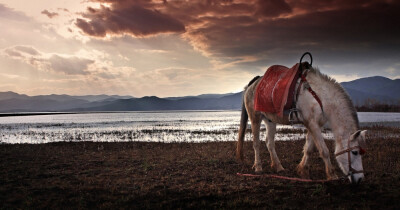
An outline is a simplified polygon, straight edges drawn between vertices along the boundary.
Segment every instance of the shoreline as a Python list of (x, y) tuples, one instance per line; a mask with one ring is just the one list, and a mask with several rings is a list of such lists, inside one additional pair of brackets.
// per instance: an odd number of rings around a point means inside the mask
[[(236, 127), (230, 127), (229, 129), (217, 130), (209, 130), (183, 129), (159, 128), (151, 127), (147, 129), (136, 130), (129, 127), (107, 130), (103, 128), (91, 130), (90, 126), (85, 130), (81, 126), (85, 127), (87, 125), (74, 125), (75, 127), (66, 128), (65, 124), (39, 124), (35, 127), (30, 125), (4, 126), (0, 125), (0, 130), (4, 129), (2, 135), (0, 135), (0, 144), (44, 144), (56, 142), (74, 143), (79, 142), (143, 142), (166, 143), (192, 143), (223, 142), (236, 142), (238, 133)], [(371, 138), (400, 138), (400, 122), (393, 122), (393, 124), (387, 123), (374, 123), (366, 125), (361, 124), (361, 130), (367, 130)], [(305, 139), (307, 130), (303, 127), (295, 126), (277, 127), (277, 132), (275, 137), (275, 141), (297, 141)], [(322, 133), (325, 139), (330, 141), (333, 140), (333, 134), (326, 128)], [(251, 130), (248, 126), (246, 137), (246, 141), (251, 141)], [(265, 140), (265, 127), (262, 127), (260, 138)]]
[(241, 110), (152, 110), (148, 111), (85, 111), (79, 112), (81, 111), (73, 112), (10, 112), (0, 113), (0, 117), (24, 116), (47, 115), (54, 115), (73, 114), (98, 114), (111, 113), (109, 114), (116, 113), (165, 113), (188, 112), (226, 112), (237, 111), (239, 112)]
[[(77, 111), (67, 112), (69, 111), (63, 112), (54, 112), (50, 111), (46, 112), (47, 111), (41, 112), (1, 112), (0, 114), (0, 118), (3, 117), (26, 116), (45, 115), (56, 115), (83, 114), (98, 114), (111, 113), (109, 114), (116, 113), (169, 113), (190, 112), (230, 112), (235, 111), (239, 112), (242, 110), (231, 109), (233, 110), (227, 110), (223, 109), (225, 110), (159, 110), (137, 111)], [(363, 111), (357, 111), (357, 113), (380, 113), (387, 114), (396, 113), (400, 113), (400, 112), (388, 112), (368, 111), (369, 112)]]

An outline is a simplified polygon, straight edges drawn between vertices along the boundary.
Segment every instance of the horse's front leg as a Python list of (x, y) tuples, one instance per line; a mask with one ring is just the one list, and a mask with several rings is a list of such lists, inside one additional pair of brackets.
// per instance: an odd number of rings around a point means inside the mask
[(306, 140), (303, 150), (303, 156), (301, 161), (297, 167), (297, 171), (300, 176), (304, 178), (309, 178), (309, 157), (314, 150), (315, 146), (313, 141), (311, 132), (309, 130), (307, 133)]
[(261, 119), (260, 115), (255, 114), (253, 118), (251, 120), (251, 126), (253, 137), (253, 146), (255, 158), (253, 167), (255, 170), (255, 172), (261, 172), (262, 170), (262, 165), (260, 157), (260, 142), (259, 137), (260, 131)]
[(268, 121), (269, 120), (264, 120), (264, 121), (267, 126), (267, 132), (266, 143), (268, 150), (270, 154), (271, 160), (271, 168), (275, 169), (278, 173), (279, 172), (284, 170), (278, 157), (275, 148), (275, 143), (274, 139), (276, 131), (276, 124)]
[(307, 127), (309, 132), (311, 132), (312, 137), (314, 141), (313, 141), (315, 145), (319, 152), (320, 156), (323, 160), (325, 164), (325, 170), (327, 177), (328, 180), (335, 179), (337, 179), (337, 175), (335, 173), (332, 165), (330, 160), (329, 151), (325, 143), (322, 135), (321, 130), (317, 123), (313, 122), (309, 123)]

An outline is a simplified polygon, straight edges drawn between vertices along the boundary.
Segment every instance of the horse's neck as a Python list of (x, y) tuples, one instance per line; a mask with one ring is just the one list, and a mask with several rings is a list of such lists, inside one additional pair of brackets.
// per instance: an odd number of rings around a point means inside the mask
[(329, 122), (333, 135), (335, 139), (335, 153), (336, 153), (348, 147), (348, 142), (349, 138), (352, 133), (357, 130), (357, 128), (353, 120), (351, 119), (350, 115), (343, 114), (343, 111), (339, 114), (334, 112), (327, 113)]
[(331, 81), (319, 78), (317, 78), (321, 76), (314, 75), (312, 81), (309, 82), (314, 84), (313, 86), (311, 83), (313, 90), (315, 86), (315, 90), (323, 103), (324, 114), (328, 121), (334, 136), (336, 144), (335, 149), (337, 151), (347, 147), (347, 142), (351, 134), (358, 129), (358, 120), (355, 120), (353, 116), (354, 112), (351, 106), (346, 98), (348, 96), (342, 96), (343, 92), (338, 89), (337, 84), (335, 84)]

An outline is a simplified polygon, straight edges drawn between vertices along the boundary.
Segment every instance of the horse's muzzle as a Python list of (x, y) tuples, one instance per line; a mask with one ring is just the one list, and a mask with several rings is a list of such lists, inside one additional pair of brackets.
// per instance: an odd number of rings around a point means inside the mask
[(362, 173), (358, 173), (360, 174), (351, 174), (349, 178), (350, 178), (351, 184), (356, 185), (360, 184), (364, 177), (364, 174)]

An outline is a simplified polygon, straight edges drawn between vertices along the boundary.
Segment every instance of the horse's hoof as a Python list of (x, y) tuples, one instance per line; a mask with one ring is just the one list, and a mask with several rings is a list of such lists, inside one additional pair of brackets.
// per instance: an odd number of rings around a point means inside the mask
[(304, 168), (299, 166), (297, 168), (297, 172), (299, 176), (305, 179), (309, 179), (310, 177), (309, 173), (309, 169), (308, 168)]
[(261, 174), (262, 173), (262, 169), (258, 169), (258, 171), (256, 168), (255, 173), (257, 174)]
[(257, 164), (254, 164), (252, 168), (253, 170), (254, 168), (256, 173), (261, 173), (262, 171), (262, 166)]
[(276, 169), (276, 170), (278, 173), (286, 170), (281, 166)]
[(309, 179), (310, 177), (309, 173), (304, 171), (302, 172), (298, 172), (298, 174), (301, 178), (305, 179)]
[(296, 168), (297, 173), (300, 174), (303, 172), (304, 168), (305, 167), (301, 167), (299, 164)]
[(255, 168), (255, 172), (257, 173), (261, 173), (262, 172), (262, 168), (261, 167), (259, 168)]
[(338, 178), (339, 177), (335, 174), (334, 174), (330, 176), (329, 175), (328, 180), (337, 180)]
[(262, 171), (255, 171), (255, 174), (259, 175), (262, 174)]
[(279, 165), (272, 163), (271, 163), (271, 168), (277, 172), (280, 172), (285, 170), (280, 163)]

